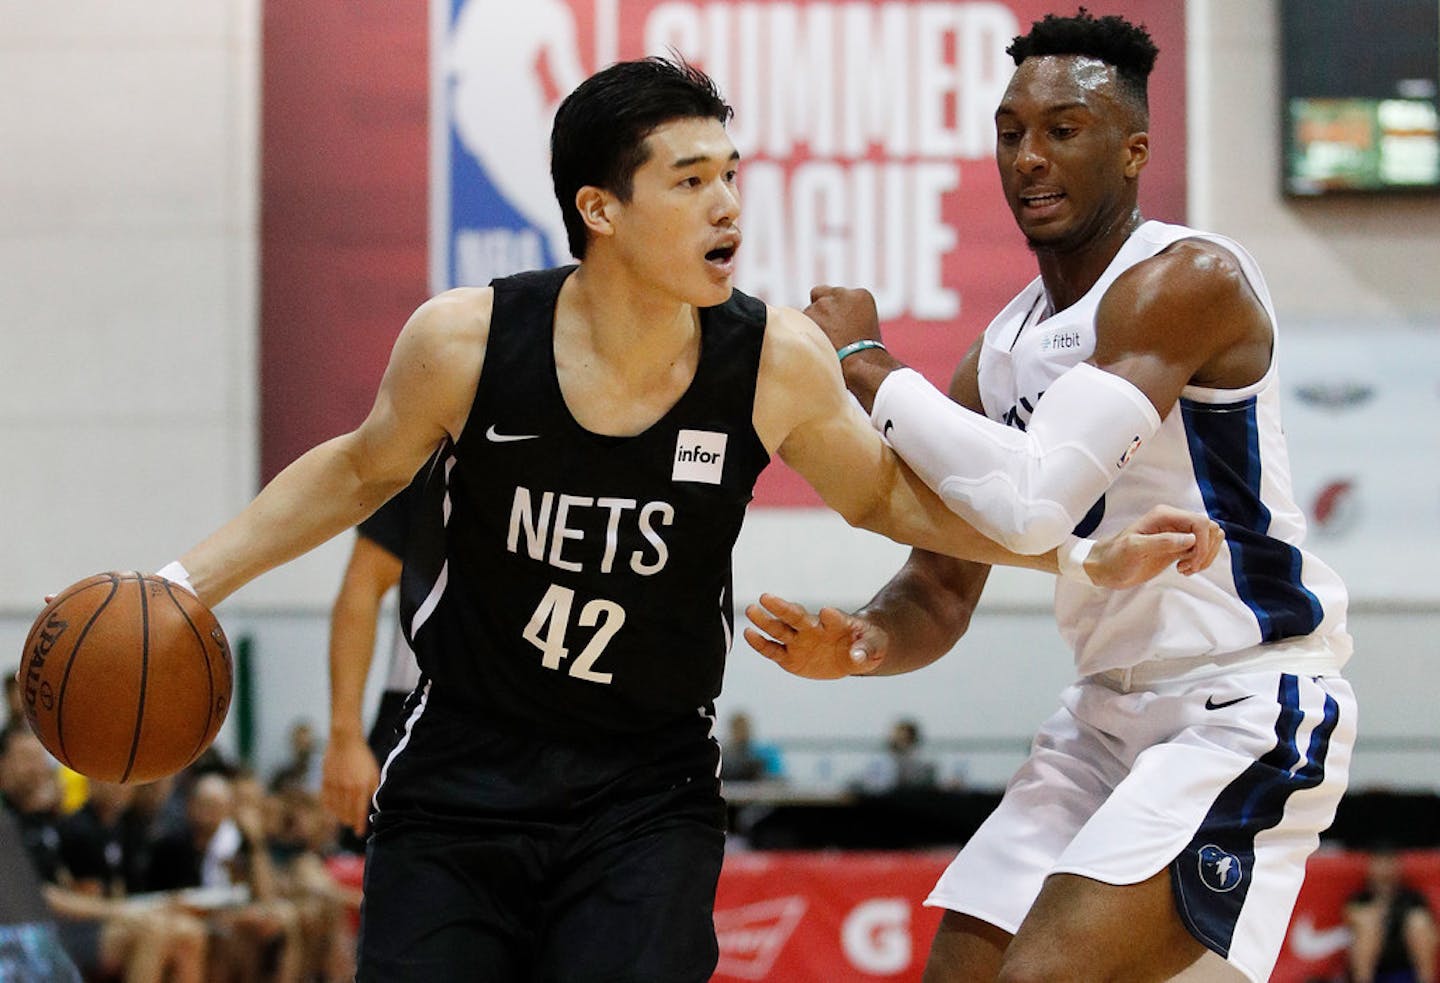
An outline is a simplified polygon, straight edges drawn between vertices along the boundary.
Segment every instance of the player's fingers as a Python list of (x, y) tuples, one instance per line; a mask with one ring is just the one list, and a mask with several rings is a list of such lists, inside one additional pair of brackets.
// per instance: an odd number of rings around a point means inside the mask
[(773, 594), (764, 593), (760, 595), (759, 602), (765, 609), (777, 618), (796, 628), (809, 627), (816, 623), (813, 617), (804, 605), (790, 601)]
[(796, 633), (815, 628), (818, 622), (808, 609), (802, 605), (786, 601), (773, 595), (761, 595), (761, 606), (751, 619), (757, 626), (783, 641), (787, 640)]
[(787, 639), (793, 637), (796, 632), (794, 627), (755, 605), (748, 605), (745, 611), (746, 616), (756, 628), (770, 636), (779, 639)]
[(1178, 571), (1188, 576), (1206, 569), (1214, 562), (1224, 541), (1224, 530), (1215, 522), (1207, 520), (1197, 533), (1196, 544), (1177, 564)]
[(834, 608), (823, 608), (819, 613), (819, 622), (822, 627), (834, 633), (849, 635), (848, 655), (851, 663), (850, 670), (852, 674), (866, 674), (874, 671), (884, 659), (881, 640), (871, 631), (867, 631), (867, 623), (855, 616)]
[(823, 298), (835, 292), (836, 288), (830, 285), (820, 284), (811, 288), (810, 295), (810, 302), (815, 303), (819, 301)]
[(746, 627), (743, 632), (744, 637), (749, 645), (760, 654), (773, 661), (782, 662), (786, 652), (786, 648), (752, 628)]
[(1187, 532), (1168, 532), (1154, 534), (1152, 538), (1154, 543), (1162, 552), (1167, 553), (1177, 558), (1194, 549), (1197, 541), (1195, 534)]

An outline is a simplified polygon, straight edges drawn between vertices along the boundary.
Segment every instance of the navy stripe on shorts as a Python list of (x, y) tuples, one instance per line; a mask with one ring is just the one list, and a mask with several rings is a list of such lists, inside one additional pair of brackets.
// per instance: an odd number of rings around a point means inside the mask
[(1277, 697), (1281, 709), (1275, 724), (1276, 744), (1268, 753), (1245, 770), (1220, 793), (1192, 840), (1171, 863), (1172, 884), (1178, 913), (1193, 936), (1224, 958), (1228, 956), (1233, 935), (1253, 878), (1256, 835), (1279, 824), (1289, 798), (1297, 792), (1316, 787), (1323, 781), (1330, 739), (1339, 721), (1339, 707), (1333, 696), (1325, 695), (1322, 720), (1314, 726), (1302, 756), (1298, 738), (1306, 715), (1300, 704), (1299, 678), (1292, 674), (1281, 674)]

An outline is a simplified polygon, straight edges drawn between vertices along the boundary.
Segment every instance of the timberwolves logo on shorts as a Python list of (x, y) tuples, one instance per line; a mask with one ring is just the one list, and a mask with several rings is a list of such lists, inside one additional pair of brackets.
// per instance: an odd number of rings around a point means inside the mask
[(1240, 860), (1234, 855), (1213, 844), (1207, 844), (1200, 849), (1198, 857), (1198, 868), (1201, 881), (1211, 890), (1218, 893), (1228, 892), (1237, 887), (1243, 876), (1243, 872)]

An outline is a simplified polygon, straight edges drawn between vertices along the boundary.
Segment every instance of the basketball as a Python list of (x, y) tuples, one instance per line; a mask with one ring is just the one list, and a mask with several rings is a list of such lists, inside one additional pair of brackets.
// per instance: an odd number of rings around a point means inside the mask
[(143, 784), (180, 771), (211, 744), (224, 720), (231, 699), (233, 672), (229, 647), (221, 627), (207, 607), (185, 589), (159, 576), (128, 572), (106, 572), (81, 580), (56, 595), (35, 620), (26, 640), (18, 675), (29, 725), (53, 756), (72, 770), (100, 781)]

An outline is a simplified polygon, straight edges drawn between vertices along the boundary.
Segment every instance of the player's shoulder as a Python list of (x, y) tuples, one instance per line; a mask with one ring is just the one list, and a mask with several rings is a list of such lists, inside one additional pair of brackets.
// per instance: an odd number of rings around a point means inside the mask
[(405, 333), (415, 340), (437, 343), (457, 342), (470, 344), (487, 341), (494, 307), (494, 290), (489, 287), (458, 287), (436, 294), (420, 305), (407, 323)]
[(1230, 297), (1248, 295), (1248, 279), (1239, 257), (1223, 244), (1212, 239), (1196, 236), (1178, 239), (1152, 256), (1138, 262), (1122, 273), (1106, 293), (1106, 300), (1129, 300), (1137, 306), (1156, 307), (1219, 303)]
[(416, 312), (416, 316), (428, 322), (447, 324), (479, 321), (488, 324), (494, 308), (495, 292), (493, 287), (456, 287), (434, 295), (424, 302)]
[(802, 312), (794, 308), (766, 305), (766, 328), (762, 372), (767, 365), (770, 371), (788, 375), (794, 373), (803, 375), (812, 372), (818, 363), (832, 363), (836, 360), (834, 348), (818, 325)]

